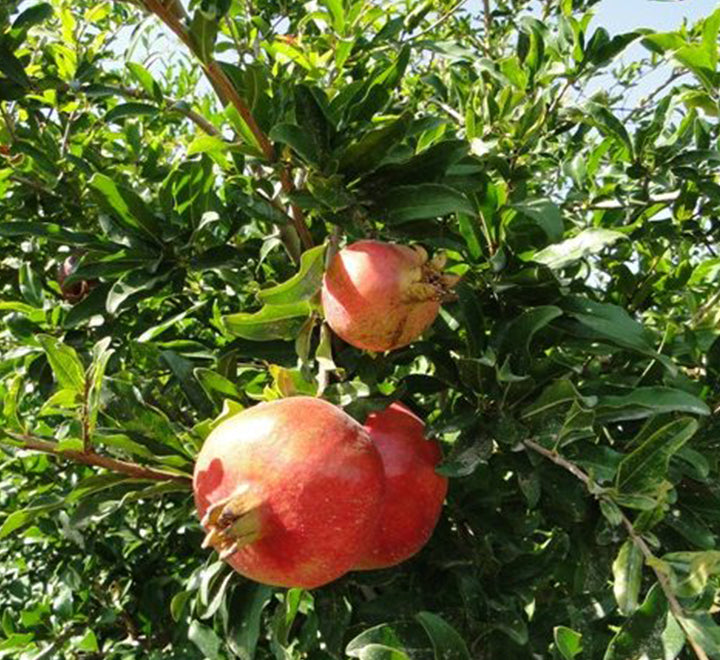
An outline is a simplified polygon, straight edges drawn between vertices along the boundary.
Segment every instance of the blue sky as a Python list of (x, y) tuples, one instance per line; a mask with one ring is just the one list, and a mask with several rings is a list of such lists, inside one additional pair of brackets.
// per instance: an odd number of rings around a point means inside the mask
[(612, 34), (623, 32), (639, 27), (645, 27), (662, 31), (676, 29), (682, 22), (686, 18), (693, 22), (711, 13), (718, 4), (715, 0), (679, 0), (664, 2), (657, 0), (604, 0), (596, 7), (596, 23), (604, 26)]
[[(720, 4), (719, 0), (603, 0), (595, 9), (594, 27), (603, 26), (611, 35), (631, 31), (637, 28), (647, 28), (657, 31), (673, 31), (679, 28), (685, 19), (691, 24), (711, 14)], [(642, 78), (638, 86), (629, 92), (626, 99), (626, 104), (631, 107), (666, 80), (670, 71), (670, 65), (665, 65)], [(637, 42), (627, 49), (619, 59), (627, 63), (646, 57), (647, 51)], [(588, 95), (602, 88), (605, 78), (600, 78), (583, 91)]]

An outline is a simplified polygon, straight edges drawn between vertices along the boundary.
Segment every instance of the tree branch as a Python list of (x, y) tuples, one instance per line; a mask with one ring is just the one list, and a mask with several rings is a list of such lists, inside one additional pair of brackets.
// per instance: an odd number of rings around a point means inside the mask
[[(699, 660), (709, 660), (707, 654), (693, 638), (684, 621), (684, 610), (673, 592), (667, 576), (658, 566), (656, 558), (643, 538), (636, 531), (631, 520), (622, 511), (620, 512), (622, 523), (634, 545), (639, 549), (643, 556), (646, 564), (651, 568), (666, 597), (670, 608), (694, 653)], [(525, 440), (523, 443), (526, 447), (543, 456), (572, 474), (588, 487), (590, 483), (590, 477), (580, 468), (554, 451), (546, 448), (532, 440)], [(601, 495), (598, 497), (611, 501), (610, 498)]]
[(136, 478), (147, 479), (159, 481), (176, 481), (189, 484), (192, 479), (188, 476), (180, 475), (162, 471), (121, 460), (98, 454), (92, 449), (86, 452), (73, 450), (61, 450), (56, 443), (34, 436), (5, 430), (3, 433), (14, 440), (21, 443), (21, 448), (51, 454), (59, 457), (90, 466), (100, 467)]
[[(276, 161), (276, 155), (272, 144), (257, 123), (250, 109), (238, 93), (233, 84), (217, 61), (210, 55), (200, 53), (190, 33), (184, 25), (184, 17), (174, 7), (174, 3), (166, 6), (161, 0), (142, 0), (146, 9), (154, 14), (167, 25), (200, 61), (204, 72), (223, 105), (232, 104), (248, 127), (266, 159), (271, 163)], [(313, 246), (313, 241), (306, 224), (302, 210), (293, 204), (292, 209), (293, 223), (305, 250)], [(282, 164), (280, 174), (283, 191), (288, 194), (295, 190), (288, 164)]]
[(492, 24), (492, 18), (491, 13), (490, 0), (483, 0), (483, 7), (484, 29), (485, 33), (484, 36), (485, 46), (485, 50), (486, 56), (490, 51), (491, 36)]

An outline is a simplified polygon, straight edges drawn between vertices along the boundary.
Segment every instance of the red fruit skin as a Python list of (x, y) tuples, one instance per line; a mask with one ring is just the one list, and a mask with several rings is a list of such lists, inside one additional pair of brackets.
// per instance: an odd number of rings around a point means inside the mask
[(334, 256), (324, 276), (322, 291), (322, 303), (326, 320), (335, 333), (354, 347), (377, 352), (387, 351), (407, 345), (421, 335), (434, 321), (440, 309), (440, 302), (436, 300), (415, 301), (408, 297), (408, 287), (422, 280), (423, 258), (413, 249), (405, 246), (369, 240), (364, 240), (349, 245)]
[(423, 422), (401, 403), (395, 402), (383, 411), (371, 413), (366, 420), (365, 427), (382, 457), (386, 480), (385, 493), (385, 504), (380, 518), (375, 541), (370, 550), (356, 566), (356, 570), (365, 570), (385, 568), (402, 562), (418, 552), (428, 541), (437, 523), (448, 488), (448, 480), (437, 474), (434, 470), (443, 457), (438, 442), (425, 439)]
[(322, 400), (309, 397), (295, 397), (259, 404), (221, 423), (208, 437), (197, 459), (193, 481), (196, 506), (201, 519), (210, 505), (232, 494), (239, 485), (248, 484), (253, 495), (261, 501), (260, 511), (262, 536), (226, 559), (234, 569), (253, 580), (274, 586), (313, 588), (337, 579), (349, 570), (367, 550), (381, 509), (384, 493), (384, 474), (381, 459), (363, 427), (338, 408)]

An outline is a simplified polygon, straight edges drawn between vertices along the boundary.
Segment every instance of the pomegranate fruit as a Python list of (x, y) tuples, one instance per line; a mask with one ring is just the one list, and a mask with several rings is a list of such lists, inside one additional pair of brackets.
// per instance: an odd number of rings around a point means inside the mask
[(60, 286), (61, 292), (64, 299), (73, 304), (79, 302), (85, 298), (94, 287), (98, 284), (98, 280), (77, 280), (68, 284), (66, 281), (77, 269), (79, 265), (79, 255), (71, 255), (63, 261), (58, 268), (57, 275), (57, 281)]
[(196, 506), (207, 533), (203, 546), (211, 545), (240, 573), (256, 581), (276, 586), (313, 588), (337, 579), (357, 564), (368, 551), (380, 515), (385, 486), (382, 460), (364, 428), (340, 409), (320, 399), (299, 396), (260, 404), (237, 414), (220, 423), (207, 438), (197, 458), (193, 482)]
[(434, 470), (443, 457), (438, 442), (425, 439), (423, 421), (402, 404), (396, 401), (383, 411), (370, 413), (364, 426), (382, 458), (385, 476), (385, 501), (371, 548), (353, 568), (363, 570), (384, 568), (400, 563), (418, 552), (428, 541), (438, 521), (448, 485), (447, 479), (437, 474)]
[(374, 351), (387, 351), (407, 345), (421, 335), (434, 321), (439, 311), (441, 301), (450, 295), (450, 291), (459, 278), (454, 275), (441, 273), (446, 259), (441, 255), (429, 261), (426, 250), (419, 246), (411, 247), (371, 240), (363, 240), (347, 246), (334, 256), (323, 278), (322, 303), (326, 320), (334, 332), (348, 343), (358, 348)]

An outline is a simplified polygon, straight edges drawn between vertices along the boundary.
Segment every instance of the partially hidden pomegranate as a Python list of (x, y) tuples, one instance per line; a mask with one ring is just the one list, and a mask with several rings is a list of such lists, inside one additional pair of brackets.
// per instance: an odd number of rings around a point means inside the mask
[(65, 259), (58, 267), (57, 276), (57, 281), (64, 299), (73, 304), (77, 303), (86, 298), (90, 291), (98, 284), (98, 280), (77, 280), (68, 284), (66, 281), (70, 276), (74, 274), (79, 265), (79, 257), (76, 253)]
[(426, 251), (420, 246), (411, 247), (371, 240), (362, 240), (347, 246), (334, 256), (324, 276), (322, 290), (322, 304), (326, 320), (334, 332), (353, 347), (379, 352), (391, 350), (407, 345), (420, 336), (434, 321), (439, 311), (442, 300), (449, 296), (451, 288), (457, 283), (458, 276), (442, 273), (446, 258), (442, 254), (430, 261)]
[(364, 570), (385, 568), (400, 563), (418, 552), (428, 541), (438, 521), (448, 486), (447, 479), (437, 474), (434, 470), (443, 457), (438, 443), (425, 438), (424, 422), (401, 403), (395, 402), (383, 411), (371, 413), (366, 420), (365, 427), (382, 458), (385, 476), (385, 502), (371, 549), (354, 568)]
[(337, 579), (360, 562), (368, 552), (382, 507), (385, 487), (382, 460), (364, 428), (340, 409), (325, 401), (310, 397), (293, 397), (259, 404), (220, 423), (207, 438), (197, 459), (193, 481), (196, 506), (207, 533), (203, 546), (212, 546), (240, 573), (256, 581), (276, 586), (313, 588)]

